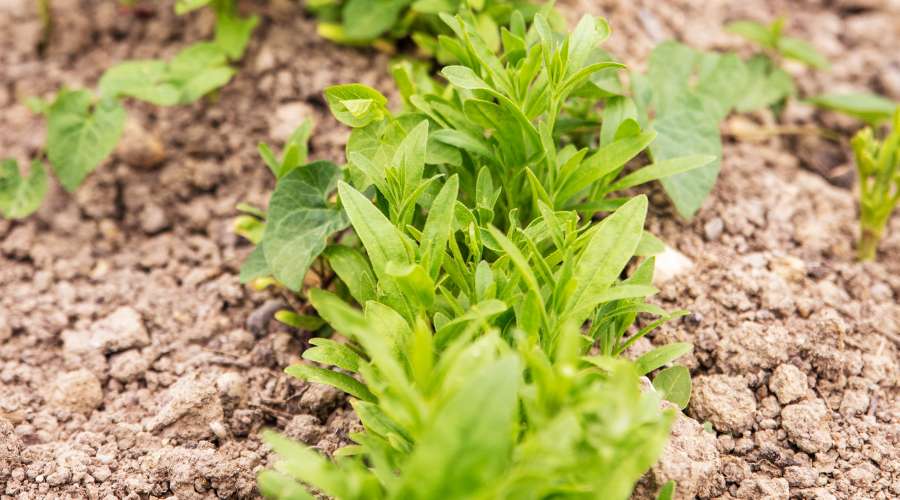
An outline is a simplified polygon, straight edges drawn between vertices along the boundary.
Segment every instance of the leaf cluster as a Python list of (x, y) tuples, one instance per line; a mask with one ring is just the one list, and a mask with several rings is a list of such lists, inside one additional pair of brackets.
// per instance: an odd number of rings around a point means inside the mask
[[(523, 16), (514, 14), (499, 56), (484, 45), (471, 16), (443, 17), (456, 36), (441, 40), (460, 64), (443, 68), (444, 85), (404, 67), (395, 68), (407, 110), (393, 114), (381, 93), (356, 83), (329, 88), (325, 97), (336, 118), (354, 129), (347, 146), (348, 164), (342, 168), (319, 160), (281, 174), (267, 212), (259, 247), (266, 269), (288, 289), (299, 290), (312, 259), (320, 255), (337, 277), (333, 291), (312, 289), (307, 296), (321, 318), (344, 338), (316, 338), (303, 356), (307, 362), (288, 367), (287, 373), (304, 380), (329, 384), (349, 393), (364, 428), (334, 462), (274, 434), (266, 438), (284, 461), (260, 477), (260, 491), (277, 498), (310, 498), (315, 492), (341, 498), (624, 498), (662, 450), (674, 412), (660, 409), (660, 393), (682, 406), (691, 390), (685, 368), (663, 370), (653, 381), (659, 392), (639, 390), (639, 377), (666, 366), (692, 349), (689, 344), (672, 344), (649, 351), (633, 363), (618, 358), (631, 344), (682, 311), (669, 313), (645, 301), (652, 293), (653, 257), (659, 242), (643, 231), (648, 202), (645, 196), (609, 199), (609, 193), (709, 163), (711, 157), (693, 156), (647, 166), (623, 175), (624, 166), (654, 139), (634, 119), (619, 119), (606, 145), (577, 147), (560, 119), (574, 94), (599, 100), (601, 89), (590, 77), (617, 64), (598, 60), (594, 50), (609, 33), (605, 21), (585, 17), (570, 35), (557, 35), (540, 14), (528, 28)], [(641, 313), (658, 318), (638, 329), (632, 327)], [(599, 210), (610, 213), (597, 224), (592, 220)], [(630, 274), (625, 271), (636, 259), (641, 261)]]
[[(184, 49), (169, 61), (155, 60), (125, 61), (106, 70), (100, 80), (96, 91), (61, 89), (51, 103), (33, 99), (29, 103), (32, 110), (47, 116), (47, 133), (46, 154), (51, 168), (63, 187), (70, 192), (75, 190), (87, 176), (115, 150), (125, 126), (126, 114), (123, 102), (125, 98), (132, 98), (162, 106), (170, 106), (191, 103), (228, 83), (235, 72), (230, 63), (241, 58), (258, 17), (242, 18), (237, 14), (233, 0), (183, 1), (176, 5), (176, 11), (185, 12), (210, 4), (217, 17), (215, 41), (195, 44)], [(15, 211), (4, 211), (4, 216), (20, 218), (28, 215), (38, 208), (46, 189), (45, 174), (41, 173), (27, 182), (10, 181), (0, 185), (0, 196), (8, 198), (22, 196), (21, 186), (28, 186), (28, 203), (19, 205)], [(19, 189), (18, 194), (11, 192), (13, 188)], [(7, 179), (15, 178), (8, 174)]]
[[(503, 50), (497, 56), (483, 43), (472, 16), (443, 17), (457, 36), (440, 40), (460, 63), (443, 68), (444, 85), (405, 62), (393, 68), (406, 109), (396, 114), (387, 109), (387, 99), (375, 90), (358, 83), (327, 88), (325, 96), (336, 119), (354, 128), (347, 145), (347, 168), (330, 170), (335, 178), (316, 185), (290, 182), (291, 175), (277, 182), (261, 243), (269, 273), (290, 289), (297, 291), (312, 261), (325, 246), (321, 238), (298, 239), (295, 223), (311, 216), (328, 216), (334, 233), (342, 230), (338, 205), (330, 205), (327, 187), (340, 176), (361, 191), (376, 188), (379, 206), (387, 209), (390, 222), (402, 228), (415, 220), (418, 206), (427, 206), (437, 194), (437, 179), (456, 175), (461, 205), (469, 209), (452, 208), (462, 223), (492, 224), (503, 230), (532, 221), (544, 211), (575, 210), (585, 217), (617, 208), (628, 200), (612, 194), (645, 183), (702, 167), (714, 161), (713, 156), (690, 154), (672, 157), (625, 173), (625, 167), (654, 141), (656, 132), (642, 128), (635, 119), (625, 116), (615, 104), (623, 99), (604, 90), (604, 73), (622, 66), (602, 58), (606, 55), (597, 47), (610, 32), (606, 22), (585, 17), (571, 35), (561, 39), (541, 15), (526, 31), (525, 17), (514, 13), (510, 29), (503, 28)], [(604, 105), (600, 143), (578, 146), (569, 111), (576, 99)], [(317, 197), (298, 197), (301, 187), (318, 192)], [(644, 244), (659, 246), (654, 238), (647, 236)], [(492, 251), (501, 250), (489, 239), (485, 240)], [(304, 201), (285, 205), (281, 200)]]

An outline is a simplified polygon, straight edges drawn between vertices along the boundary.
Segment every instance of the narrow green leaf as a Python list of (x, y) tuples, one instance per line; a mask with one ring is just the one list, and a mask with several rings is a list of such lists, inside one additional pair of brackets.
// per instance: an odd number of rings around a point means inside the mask
[(318, 338), (314, 338), (309, 341), (314, 346), (306, 349), (303, 354), (303, 358), (312, 361), (327, 365), (332, 365), (351, 372), (357, 372), (362, 361), (359, 355), (350, 348), (345, 345), (330, 339)]
[(434, 200), (429, 211), (423, 230), (421, 249), (422, 262), (427, 268), (432, 279), (437, 279), (439, 275), (447, 242), (451, 235), (454, 218), (454, 209), (457, 199), (459, 183), (458, 175), (454, 175), (448, 179)]
[(454, 65), (445, 67), (441, 70), (441, 74), (453, 85), (463, 89), (472, 90), (489, 90), (492, 88), (479, 77), (475, 73), (471, 68), (464, 66)]
[(822, 108), (837, 111), (871, 124), (877, 124), (889, 120), (900, 104), (877, 94), (867, 93), (852, 93), (840, 94), (834, 93), (820, 95), (807, 100), (813, 104)]
[(611, 192), (625, 189), (652, 181), (665, 178), (706, 166), (716, 160), (715, 156), (701, 154), (680, 157), (664, 160), (641, 168), (629, 174), (610, 185), (607, 189)]
[(330, 385), (352, 396), (365, 401), (375, 401), (376, 399), (365, 385), (350, 376), (331, 370), (303, 364), (296, 364), (286, 368), (284, 372), (298, 379), (316, 383)]
[[(496, 480), (512, 458), (513, 436), (508, 430), (512, 428), (517, 414), (517, 391), (521, 376), (517, 357), (507, 356), (472, 374), (461, 389), (444, 405), (429, 424), (405, 466), (396, 493), (396, 498), (469, 498)], [(443, 473), (435, 474), (436, 469)]]
[(581, 253), (575, 268), (574, 277), (577, 284), (569, 300), (569, 316), (576, 318), (587, 318), (598, 304), (598, 299), (602, 300), (602, 295), (614, 283), (633, 255), (642, 236), (644, 223), (648, 202), (644, 195), (631, 199), (624, 205), (602, 221), (595, 227), (593, 235)]
[(386, 275), (385, 270), (388, 262), (394, 261), (399, 264), (407, 264), (411, 262), (401, 233), (365, 196), (346, 183), (338, 182), (338, 190), (341, 201), (356, 232), (366, 249), (376, 276), (380, 279)]
[(665, 345), (654, 349), (639, 357), (635, 362), (635, 366), (640, 375), (644, 375), (671, 362), (680, 357), (692, 351), (693, 347), (691, 343), (679, 342)]

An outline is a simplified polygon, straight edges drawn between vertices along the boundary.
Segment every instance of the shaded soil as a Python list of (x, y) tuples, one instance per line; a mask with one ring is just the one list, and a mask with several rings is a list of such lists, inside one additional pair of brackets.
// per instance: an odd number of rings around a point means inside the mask
[[(72, 196), (55, 186), (44, 208), (27, 222), (0, 222), (0, 496), (15, 498), (255, 497), (254, 474), (271, 459), (256, 437), (261, 427), (276, 427), (327, 452), (339, 448), (356, 421), (342, 396), (332, 389), (291, 380), (280, 371), (298, 358), (306, 339), (266, 318), (278, 296), (250, 291), (238, 283), (235, 270), (250, 248), (229, 230), (239, 201), (263, 205), (274, 181), (254, 152), (258, 141), (278, 143), (307, 115), (317, 121), (312, 157), (340, 160), (347, 132), (329, 117), (320, 93), (329, 84), (360, 81), (390, 92), (385, 54), (339, 48), (315, 37), (315, 24), (287, 0), (244, 5), (264, 17), (236, 79), (217, 96), (188, 107), (162, 110), (129, 102), (130, 128), (122, 149)], [(642, 487), (647, 491), (668, 478), (679, 479), (679, 495), (715, 498), (897, 498), (900, 494), (900, 397), (897, 338), (900, 332), (900, 219), (894, 219), (877, 265), (853, 262), (856, 209), (843, 170), (850, 165), (843, 149), (815, 135), (726, 143), (722, 174), (715, 192), (694, 222), (679, 221), (659, 191), (650, 228), (692, 261), (694, 268), (661, 284), (660, 304), (692, 310), (692, 315), (662, 328), (651, 341), (689, 340), (697, 346), (689, 362), (695, 376), (694, 397), (686, 413), (709, 426), (709, 432), (685, 418), (686, 430)], [(607, 47), (629, 63), (640, 63), (655, 43), (671, 36), (701, 48), (743, 48), (741, 41), (720, 31), (724, 21), (791, 14), (790, 32), (807, 38), (834, 61), (832, 72), (819, 73), (792, 66), (803, 94), (842, 89), (872, 89), (900, 100), (900, 9), (892, 1), (594, 2), (562, 1), (566, 14), (606, 15), (615, 31)], [(23, 162), (40, 152), (44, 124), (20, 103), (26, 96), (48, 96), (61, 85), (92, 86), (106, 66), (126, 58), (165, 57), (211, 33), (212, 20), (205, 13), (175, 18), (169, 1), (151, 5), (141, 16), (107, 1), (54, 0), (58, 26), (43, 58), (35, 51), (41, 28), (26, 0), (0, 0), (0, 151)], [(785, 111), (785, 123), (852, 131), (854, 123), (794, 103)], [(732, 119), (724, 128), (769, 127), (775, 117), (764, 115)], [(714, 450), (692, 453), (699, 431), (715, 438)]]

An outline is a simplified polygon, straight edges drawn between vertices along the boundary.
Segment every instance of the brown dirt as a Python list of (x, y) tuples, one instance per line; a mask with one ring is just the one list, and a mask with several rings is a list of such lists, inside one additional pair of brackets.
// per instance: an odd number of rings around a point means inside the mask
[[(264, 203), (273, 181), (254, 153), (257, 141), (279, 142), (306, 115), (317, 121), (312, 156), (339, 160), (347, 132), (328, 117), (320, 92), (331, 83), (361, 81), (389, 91), (384, 54), (338, 48), (316, 38), (314, 26), (289, 0), (246, 4), (264, 17), (237, 78), (216, 97), (188, 107), (161, 110), (131, 102), (127, 107), (134, 123), (121, 151), (71, 196), (55, 186), (46, 206), (27, 222), (0, 222), (0, 494), (5, 498), (254, 497), (254, 473), (271, 459), (256, 437), (260, 427), (273, 426), (328, 452), (340, 446), (355, 420), (337, 391), (293, 381), (280, 370), (299, 356), (305, 340), (273, 322), (246, 319), (279, 297), (248, 291), (237, 283), (236, 269), (249, 247), (229, 231), (236, 202)], [(651, 228), (694, 262), (694, 270), (666, 281), (659, 299), (664, 306), (689, 308), (693, 314), (660, 330), (652, 341), (689, 340), (697, 346), (689, 363), (697, 379), (689, 415), (710, 423), (712, 434), (690, 419), (680, 420), (667, 457), (644, 482), (642, 492), (669, 478), (681, 479), (680, 495), (719, 498), (897, 498), (900, 494), (898, 348), (890, 339), (900, 334), (900, 219), (895, 217), (878, 264), (859, 265), (851, 259), (856, 213), (851, 194), (800, 168), (806, 166), (829, 177), (850, 159), (820, 139), (804, 137), (726, 144), (723, 172), (714, 194), (694, 222), (678, 221), (659, 192)], [(874, 89), (900, 100), (900, 9), (890, 0), (703, 2), (705, 1), (563, 2), (566, 11), (607, 15), (615, 31), (608, 48), (629, 62), (641, 61), (657, 41), (672, 36), (702, 48), (740, 48), (742, 42), (721, 32), (722, 21), (791, 14), (790, 30), (811, 40), (835, 62), (830, 74), (794, 68), (804, 92), (849, 88)], [(92, 86), (106, 66), (127, 58), (169, 56), (188, 43), (210, 36), (211, 20), (205, 13), (177, 19), (164, 1), (140, 17), (110, 1), (54, 0), (58, 26), (44, 58), (38, 58), (39, 25), (26, 0), (0, 0), (0, 151), (22, 161), (39, 153), (44, 125), (19, 102), (28, 95), (48, 95), (62, 84)], [(790, 123), (852, 130), (852, 123), (793, 104), (784, 117)], [(751, 118), (759, 125), (773, 122), (771, 115)]]

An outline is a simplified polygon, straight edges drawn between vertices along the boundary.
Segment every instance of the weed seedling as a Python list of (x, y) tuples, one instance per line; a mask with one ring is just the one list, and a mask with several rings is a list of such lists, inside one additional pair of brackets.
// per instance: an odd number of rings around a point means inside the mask
[[(210, 4), (216, 13), (215, 41), (197, 43), (183, 50), (169, 61), (155, 60), (126, 61), (110, 68), (102, 76), (95, 92), (62, 88), (50, 102), (32, 98), (27, 103), (32, 111), (44, 115), (47, 121), (46, 155), (51, 169), (65, 190), (72, 192), (114, 151), (122, 135), (126, 122), (125, 99), (131, 98), (162, 106), (184, 105), (198, 100), (228, 83), (236, 72), (230, 64), (242, 57), (252, 31), (258, 22), (256, 17), (242, 18), (237, 15), (234, 0), (182, 0), (176, 4), (176, 11), (184, 13)], [(47, 190), (43, 187), (39, 190), (29, 190), (29, 202), (4, 216), (22, 218), (41, 206), (34, 196)], [(30, 180), (24, 184), (17, 182), (16, 186), (25, 186), (38, 182)]]
[(889, 218), (900, 202), (900, 107), (893, 114), (892, 128), (883, 140), (878, 140), (872, 128), (867, 127), (857, 133), (851, 141), (855, 157), (859, 181), (860, 197), (859, 203), (860, 211), (860, 226), (861, 232), (858, 247), (858, 256), (860, 260), (869, 261), (876, 258), (878, 244), (882, 237)]

